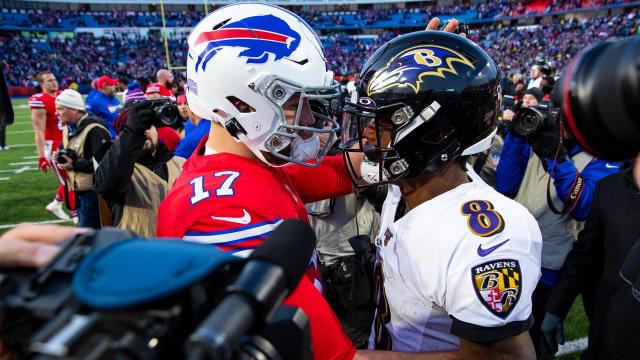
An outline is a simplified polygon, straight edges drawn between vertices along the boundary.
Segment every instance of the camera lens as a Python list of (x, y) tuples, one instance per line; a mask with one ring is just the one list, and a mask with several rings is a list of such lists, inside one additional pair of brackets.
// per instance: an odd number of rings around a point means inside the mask
[(161, 123), (167, 126), (173, 126), (177, 122), (179, 113), (177, 107), (170, 105), (164, 105), (157, 108), (156, 112)]
[(590, 153), (607, 160), (621, 160), (635, 157), (640, 149), (640, 124), (637, 120), (637, 100), (640, 93), (640, 37), (634, 36), (623, 40), (602, 42), (587, 47), (576, 56), (559, 82), (552, 96), (555, 103), (562, 106), (568, 128), (578, 144)]
[(541, 112), (536, 109), (528, 108), (521, 108), (513, 119), (514, 130), (519, 134), (523, 136), (529, 135), (534, 133), (539, 130), (542, 125), (544, 120), (544, 116)]

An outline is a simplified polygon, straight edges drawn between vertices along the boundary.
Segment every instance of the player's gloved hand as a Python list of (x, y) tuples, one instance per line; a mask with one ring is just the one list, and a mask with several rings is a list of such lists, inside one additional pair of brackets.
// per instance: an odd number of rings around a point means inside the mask
[(45, 157), (39, 157), (38, 160), (38, 168), (42, 171), (46, 173), (50, 167), (50, 165), (48, 161)]
[(558, 344), (564, 345), (564, 340), (563, 319), (562, 319), (556, 315), (550, 313), (546, 313), (541, 325), (541, 330), (547, 347), (551, 352), (555, 354), (558, 349)]
[(149, 103), (146, 101), (142, 101), (131, 108), (128, 113), (126, 124), (126, 128), (135, 133), (139, 135), (144, 136), (145, 131), (149, 129), (154, 122), (155, 116), (154, 112), (149, 108)]
[(560, 140), (560, 136), (559, 132), (551, 131), (544, 131), (540, 133), (532, 135), (528, 138), (528, 141), (532, 147), (532, 149), (536, 155), (542, 159), (556, 160), (558, 162), (563, 162), (567, 160), (567, 152)]

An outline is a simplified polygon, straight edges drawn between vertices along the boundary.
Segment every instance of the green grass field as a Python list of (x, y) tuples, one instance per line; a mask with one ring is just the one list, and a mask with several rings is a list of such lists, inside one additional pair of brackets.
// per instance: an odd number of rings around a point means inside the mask
[[(26, 98), (14, 100), (15, 123), (6, 128), (7, 132), (6, 137), (9, 150), (0, 151), (0, 226), (28, 221), (36, 222), (56, 220), (58, 219), (46, 210), (45, 206), (53, 199), (59, 183), (53, 171), (43, 173), (37, 169), (37, 154), (34, 142), (34, 137)], [(0, 228), (0, 232), (6, 231), (6, 228)]]
[[(17, 99), (12, 102), (16, 116), (14, 124), (7, 127), (7, 143), (10, 149), (0, 152), (0, 234), (8, 230), (7, 225), (23, 222), (36, 222), (57, 220), (57, 218), (45, 210), (45, 206), (52, 200), (58, 185), (57, 179), (52, 171), (45, 174), (39, 171), (37, 167), (37, 157), (29, 111), (26, 99)], [(581, 298), (577, 300), (565, 322), (565, 337), (567, 341), (581, 338), (586, 336), (588, 329), (588, 323), (584, 315)], [(579, 353), (573, 353), (558, 358), (564, 360), (579, 359)]]

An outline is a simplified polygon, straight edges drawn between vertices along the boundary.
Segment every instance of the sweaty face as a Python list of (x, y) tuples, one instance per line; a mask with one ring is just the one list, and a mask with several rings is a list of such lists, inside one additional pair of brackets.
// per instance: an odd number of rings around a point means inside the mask
[(41, 84), (40, 84), (44, 91), (49, 92), (56, 92), (58, 89), (58, 84), (56, 78), (53, 74), (46, 74), (43, 76), (43, 80)]

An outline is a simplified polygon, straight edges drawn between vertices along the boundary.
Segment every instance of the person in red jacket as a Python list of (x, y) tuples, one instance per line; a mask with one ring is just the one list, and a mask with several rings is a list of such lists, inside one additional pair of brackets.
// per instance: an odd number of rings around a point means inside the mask
[[(58, 118), (56, 114), (55, 100), (60, 91), (59, 90), (57, 80), (54, 74), (49, 71), (41, 71), (36, 77), (43, 92), (32, 95), (28, 100), (31, 111), (31, 118), (35, 136), (35, 143), (38, 155), (38, 168), (42, 171), (46, 173), (49, 169), (53, 169), (60, 183), (55, 194), (53, 201), (46, 206), (46, 209), (59, 218), (63, 220), (70, 220), (69, 215), (64, 212), (62, 205), (65, 199), (65, 186), (66, 172), (53, 165), (51, 157), (52, 153), (58, 149), (62, 143), (62, 133), (63, 125)], [(68, 197), (70, 206), (75, 222), (77, 222), (77, 216), (75, 212), (75, 197), (71, 191)]]

